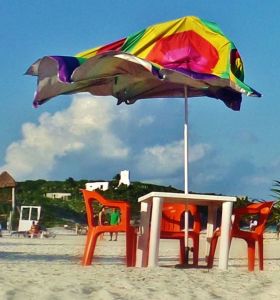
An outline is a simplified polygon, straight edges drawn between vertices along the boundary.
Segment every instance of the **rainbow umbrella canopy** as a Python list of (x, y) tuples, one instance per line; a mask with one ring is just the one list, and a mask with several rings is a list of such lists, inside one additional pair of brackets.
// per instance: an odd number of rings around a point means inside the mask
[(112, 43), (84, 51), (72, 56), (46, 56), (38, 60), (28, 68), (26, 74), (39, 77), (33, 105), (38, 106), (58, 95), (85, 92), (100, 96), (111, 95), (118, 99), (118, 104), (124, 102), (130, 105), (139, 99), (164, 98), (175, 98), (186, 97), (186, 91), (188, 97), (206, 96), (222, 100), (228, 107), (234, 110), (239, 110), (243, 94), (258, 97), (262, 96), (244, 82), (244, 72), (242, 60), (233, 42), (225, 36), (217, 24), (192, 16), (188, 16), (171, 21), (150, 26), (143, 30)]
[(184, 97), (184, 86), (188, 86), (188, 97), (205, 96), (221, 99), (229, 107), (235, 110), (240, 110), (241, 94), (245, 94), (249, 96), (260, 96), (260, 94), (244, 83), (244, 73), (242, 60), (235, 46), (223, 33), (217, 24), (203, 20), (193, 16), (189, 16), (148, 27), (143, 30), (110, 44), (98, 47), (79, 53), (74, 56), (46, 56), (38, 60), (27, 70), (26, 74), (38, 76), (38, 85), (33, 105), (39, 105), (58, 95), (82, 92), (89, 92), (95, 95), (112, 95), (118, 99), (118, 103), (124, 102), (128, 104), (134, 103), (137, 99), (172, 97)]

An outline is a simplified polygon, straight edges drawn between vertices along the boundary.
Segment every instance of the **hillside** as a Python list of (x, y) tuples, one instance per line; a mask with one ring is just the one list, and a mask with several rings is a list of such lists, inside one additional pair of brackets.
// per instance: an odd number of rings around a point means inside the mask
[[(16, 228), (18, 222), (20, 205), (39, 205), (42, 207), (41, 222), (44, 226), (48, 227), (67, 224), (72, 226), (76, 223), (82, 224), (86, 224), (85, 208), (80, 189), (85, 188), (85, 183), (94, 181), (88, 180), (79, 180), (77, 181), (72, 178), (68, 178), (67, 180), (63, 181), (30, 180), (22, 182), (17, 182), (16, 189), (16, 203), (17, 209), (13, 223), (14, 224), (13, 228)], [(99, 192), (109, 199), (116, 199), (129, 201), (131, 203), (132, 211), (132, 218), (137, 219), (140, 207), (137, 201), (139, 197), (152, 191), (181, 192), (171, 186), (167, 187), (157, 185), (138, 182), (132, 182), (129, 187), (122, 185), (117, 189), (118, 179), (109, 182), (109, 188), (106, 192), (100, 191)], [(1, 222), (4, 227), (7, 219), (6, 216), (9, 212), (11, 206), (5, 201), (9, 192), (8, 190), (1, 190), (0, 197), (0, 201)], [(53, 192), (70, 193), (71, 195), (67, 200), (59, 199), (50, 199), (46, 197), (46, 193), (55, 193)]]
[[(22, 182), (17, 182), (16, 189), (16, 205), (17, 209), (13, 219), (13, 228), (17, 229), (20, 206), (25, 205), (39, 205), (42, 207), (41, 222), (44, 226), (49, 227), (63, 225), (68, 225), (73, 226), (77, 223), (82, 225), (86, 225), (86, 218), (84, 202), (80, 190), (84, 188), (87, 182), (101, 181), (103, 180), (79, 180), (77, 181), (72, 178), (68, 178), (67, 180), (63, 181), (30, 180)], [(153, 191), (172, 192), (183, 192), (170, 186), (169, 187), (139, 182), (132, 182), (129, 187), (122, 185), (117, 189), (118, 179), (116, 178), (109, 182), (109, 188), (106, 192), (98, 191), (109, 199), (127, 200), (131, 205), (132, 209), (132, 218), (135, 219), (139, 218), (140, 205), (137, 201), (139, 197)], [(0, 189), (0, 221), (3, 227), (6, 227), (7, 218), (11, 209), (11, 202), (8, 201), (10, 192), (8, 189)], [(54, 192), (65, 193), (70, 193), (71, 195), (67, 200), (61, 199), (51, 199), (46, 197), (46, 193), (56, 193)], [(278, 204), (273, 210), (269, 223), (274, 223), (279, 216)], [(243, 206), (249, 203), (248, 198), (241, 198), (235, 203), (234, 207), (238, 207)], [(200, 208), (204, 221), (207, 214), (207, 207)]]

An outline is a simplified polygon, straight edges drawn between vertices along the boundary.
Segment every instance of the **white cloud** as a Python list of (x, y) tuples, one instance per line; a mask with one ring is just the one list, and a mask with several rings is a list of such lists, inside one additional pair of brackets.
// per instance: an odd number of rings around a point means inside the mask
[(59, 158), (71, 153), (79, 151), (91, 151), (93, 159), (116, 158), (120, 159), (127, 157), (129, 150), (113, 132), (112, 128), (115, 121), (126, 117), (125, 113), (116, 114), (115, 109), (115, 101), (109, 99), (82, 94), (75, 97), (68, 109), (53, 114), (43, 113), (39, 118), (38, 125), (31, 123), (22, 124), (22, 139), (11, 144), (6, 150), (5, 165), (0, 168), (2, 170), (8, 170), (18, 180), (47, 177), (49, 172), (54, 168), (56, 163)]
[(250, 176), (248, 177), (244, 180), (246, 184), (248, 184), (254, 186), (267, 185), (267, 186), (271, 185), (271, 179), (265, 176), (260, 176), (256, 175), (254, 176)]
[[(153, 174), (154, 176), (161, 177), (168, 176), (176, 172), (184, 167), (184, 141), (182, 140), (180, 141), (176, 141), (169, 144), (163, 145), (159, 145), (145, 148), (142, 154), (139, 155), (138, 160), (137, 168), (140, 173), (147, 176)], [(202, 159), (208, 152), (210, 146), (206, 144), (198, 144), (189, 148), (189, 163)]]
[[(143, 137), (142, 126), (148, 129), (147, 134), (154, 134), (153, 130), (158, 130), (157, 121), (157, 115), (145, 115), (142, 106), (116, 106), (116, 102), (110, 97), (95, 97), (85, 94), (80, 94), (75, 96), (69, 107), (61, 111), (52, 114), (44, 113), (39, 116), (37, 123), (26, 123), (22, 125), (22, 138), (12, 143), (6, 150), (5, 163), (0, 170), (8, 170), (16, 180), (36, 179), (43, 178), (47, 179), (58, 173), (65, 177), (69, 176), (64, 173), (63, 166), (67, 163), (66, 170), (73, 170), (77, 177), (84, 178), (91, 176), (108, 176), (119, 171), (123, 168), (130, 169), (133, 178), (148, 179), (165, 184), (181, 183), (184, 164), (183, 150), (184, 146), (183, 140), (175, 141), (160, 145), (150, 144), (143, 149), (139, 139), (139, 134), (137, 130), (141, 130), (141, 137)], [(209, 144), (195, 144), (189, 148), (189, 163), (203, 159), (208, 153), (210, 148)], [(161, 143), (160, 136), (154, 143)], [(78, 161), (71, 159), (74, 157), (79, 157)], [(168, 139), (172, 141), (172, 134)], [(58, 170), (59, 165), (62, 169)]]
[(146, 116), (144, 117), (138, 121), (138, 126), (141, 127), (147, 126), (151, 125), (154, 121), (154, 117), (152, 116)]
[(167, 145), (149, 147), (144, 149), (142, 155), (141, 153), (138, 159), (138, 169), (140, 173), (145, 174), (153, 174), (154, 176), (158, 176), (171, 174), (181, 168), (183, 164), (183, 141), (178, 141)]
[(190, 146), (189, 153), (189, 162), (194, 162), (200, 160), (205, 157), (206, 154), (211, 150), (211, 146), (208, 144), (196, 144), (191, 147)]

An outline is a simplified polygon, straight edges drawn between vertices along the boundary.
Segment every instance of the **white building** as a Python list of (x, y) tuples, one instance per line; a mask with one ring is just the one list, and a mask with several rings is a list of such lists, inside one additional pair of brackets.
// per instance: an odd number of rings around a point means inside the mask
[(130, 184), (130, 175), (129, 170), (124, 170), (120, 172), (120, 178), (119, 182), (118, 187), (122, 184), (129, 186)]
[(105, 191), (109, 189), (109, 182), (93, 182), (89, 183), (86, 183), (86, 190), (93, 191), (97, 189)]
[(71, 193), (58, 193), (54, 192), (56, 193), (46, 193), (46, 197), (48, 198), (55, 199), (62, 199), (67, 200), (71, 195)]

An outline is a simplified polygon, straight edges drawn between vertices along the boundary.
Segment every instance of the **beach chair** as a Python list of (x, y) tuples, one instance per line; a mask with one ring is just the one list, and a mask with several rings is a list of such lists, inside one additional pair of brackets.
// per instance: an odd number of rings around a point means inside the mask
[[(97, 240), (99, 235), (108, 232), (126, 232), (126, 265), (129, 267), (135, 265), (136, 255), (136, 247), (137, 235), (136, 231), (134, 227), (130, 225), (130, 205), (126, 201), (110, 200), (107, 199), (100, 194), (95, 191), (89, 191), (84, 189), (80, 191), (82, 191), (85, 203), (88, 225), (88, 230), (82, 263), (85, 266), (91, 264), (93, 260), (94, 252)], [(94, 221), (94, 209), (92, 203), (96, 201), (107, 208), (116, 208), (120, 210), (121, 218), (119, 225), (96, 225)]]
[[(255, 244), (258, 243), (258, 247), (259, 269), (263, 271), (263, 234), (268, 217), (272, 208), (274, 202), (270, 201), (269, 202), (255, 203), (251, 204), (246, 207), (240, 208), (235, 209), (233, 213), (234, 217), (234, 220), (232, 225), (231, 236), (230, 238), (239, 238), (243, 239), (247, 242), (248, 252), (248, 271), (254, 271), (255, 259)], [(214, 232), (211, 242), (209, 254), (208, 259), (208, 268), (212, 268), (213, 266), (214, 257), (218, 239), (221, 232), (219, 228)], [(250, 215), (257, 216), (257, 225), (253, 231), (244, 230), (240, 228), (241, 221), (244, 216), (248, 217)]]
[(199, 239), (201, 228), (201, 223), (199, 211), (197, 206), (193, 205), (187, 205), (179, 203), (163, 203), (162, 214), (160, 239), (178, 239), (180, 242), (180, 263), (188, 263), (188, 257), (186, 256), (185, 241), (184, 222), (183, 224), (185, 210), (187, 210), (191, 216), (193, 220), (193, 227), (188, 232), (188, 238), (191, 238), (193, 241), (193, 245), (192, 249), (193, 253), (193, 265), (198, 267), (199, 251)]

